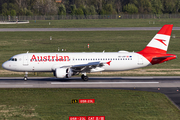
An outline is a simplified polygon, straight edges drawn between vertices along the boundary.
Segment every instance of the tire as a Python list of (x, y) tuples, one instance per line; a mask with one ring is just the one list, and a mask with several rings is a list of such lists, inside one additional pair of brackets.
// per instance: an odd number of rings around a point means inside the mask
[(83, 78), (84, 81), (88, 81), (88, 76), (84, 76), (84, 80)]
[(69, 74), (66, 74), (66, 78), (69, 78), (68, 75)]
[(85, 80), (84, 79), (84, 75), (81, 75), (81, 79)]
[(24, 77), (24, 81), (27, 81), (27, 77)]

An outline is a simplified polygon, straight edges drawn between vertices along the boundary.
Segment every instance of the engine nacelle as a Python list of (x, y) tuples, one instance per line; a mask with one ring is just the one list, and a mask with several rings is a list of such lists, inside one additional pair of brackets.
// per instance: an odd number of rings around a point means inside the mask
[(55, 71), (55, 76), (58, 78), (70, 78), (73, 74), (72, 70), (69, 68), (57, 68)]

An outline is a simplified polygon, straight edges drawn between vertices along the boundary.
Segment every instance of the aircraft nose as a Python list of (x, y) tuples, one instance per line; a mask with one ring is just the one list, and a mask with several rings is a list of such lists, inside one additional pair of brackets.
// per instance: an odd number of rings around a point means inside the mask
[(3, 68), (6, 69), (8, 68), (8, 66), (7, 62), (4, 62), (2, 65)]

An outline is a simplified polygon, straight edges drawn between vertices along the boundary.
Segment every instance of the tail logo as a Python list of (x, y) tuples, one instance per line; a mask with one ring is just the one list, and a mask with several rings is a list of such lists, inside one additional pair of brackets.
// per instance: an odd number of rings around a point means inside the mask
[(160, 42), (166, 46), (167, 46), (164, 42), (167, 40), (160, 39), (156, 39), (156, 38), (154, 39)]

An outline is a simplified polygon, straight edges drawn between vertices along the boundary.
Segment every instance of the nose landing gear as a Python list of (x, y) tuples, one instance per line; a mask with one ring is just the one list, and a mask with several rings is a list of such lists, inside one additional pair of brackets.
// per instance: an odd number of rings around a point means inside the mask
[(27, 81), (28, 77), (28, 72), (25, 72), (24, 79), (24, 81)]

